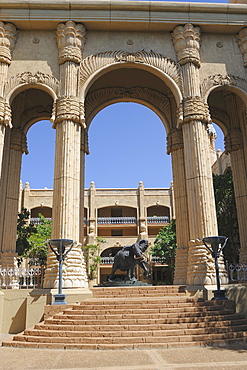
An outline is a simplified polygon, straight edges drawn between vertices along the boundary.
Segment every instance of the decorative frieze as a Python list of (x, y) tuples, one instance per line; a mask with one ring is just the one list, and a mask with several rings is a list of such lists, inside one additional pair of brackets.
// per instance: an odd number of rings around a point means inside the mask
[(67, 97), (66, 96), (58, 98), (56, 102), (54, 102), (54, 106), (52, 116), (52, 121), (54, 118), (54, 124), (55, 126), (60, 123), (66, 120), (70, 120), (81, 125), (85, 128), (84, 108), (83, 103), (79, 101), (76, 97)]
[(11, 56), (11, 51), (14, 49), (17, 38), (17, 33), (16, 28), (13, 24), (7, 23), (6, 24), (0, 21), (0, 61), (1, 63), (5, 63), (9, 65), (11, 62), (12, 57)]
[(12, 127), (11, 120), (11, 109), (8, 103), (4, 99), (0, 97), (0, 125), (4, 125), (7, 126)]
[(28, 154), (27, 143), (26, 135), (21, 128), (17, 128), (13, 127), (11, 130), (10, 149), (13, 149), (17, 151), (21, 151), (23, 153)]
[(57, 26), (57, 32), (56, 30), (58, 48), (59, 52), (59, 66), (65, 62), (70, 61), (79, 64), (82, 60), (82, 53), (86, 39), (86, 30), (83, 24), (77, 24), (72, 21), (68, 21), (65, 24), (61, 23)]
[(190, 62), (194, 64), (200, 68), (200, 56), (199, 52), (200, 48), (200, 27), (195, 27), (191, 24), (187, 24), (184, 26), (178, 26), (174, 28), (172, 35), (173, 44), (177, 54), (177, 58), (178, 62), (182, 65)]
[(182, 131), (183, 130), (174, 128), (170, 130), (167, 135), (167, 154), (169, 154), (172, 152), (183, 148), (183, 138)]
[(89, 149), (88, 136), (88, 132), (86, 128), (85, 127), (82, 131), (81, 138), (81, 151), (82, 151), (87, 154), (90, 154)]
[(247, 67), (247, 28), (243, 28), (236, 36), (239, 47), (243, 55), (244, 67)]
[(99, 70), (108, 65), (123, 63), (144, 64), (151, 66), (161, 71), (166, 74), (176, 83), (182, 93), (183, 89), (183, 84), (180, 65), (174, 61), (160, 54), (154, 52), (150, 52), (142, 51), (134, 53), (129, 53), (122, 51), (108, 51), (89, 56), (82, 61), (80, 68), (80, 86), (82, 87), (90, 76), (95, 72)]
[(195, 97), (188, 97), (184, 98), (183, 102), (184, 114), (184, 119), (183, 123), (188, 123), (192, 121), (197, 120), (207, 123), (211, 123), (211, 119), (207, 103), (204, 102), (202, 98), (198, 96), (193, 96)]
[(17, 86), (19, 85), (26, 84), (39, 84), (46, 85), (54, 91), (56, 95), (59, 95), (59, 84), (58, 80), (54, 77), (52, 76), (38, 71), (34, 74), (31, 72), (24, 72), (11, 77), (7, 82), (5, 86), (5, 95), (6, 95)]
[(224, 76), (220, 74), (215, 74), (217, 75), (211, 75), (204, 79), (200, 86), (201, 96), (204, 98), (206, 98), (208, 94), (209, 94), (213, 87), (218, 86), (236, 86), (243, 90), (247, 92), (247, 81), (244, 79), (238, 76), (230, 75), (226, 75)]
[(106, 88), (97, 90), (87, 96), (85, 105), (86, 107), (86, 114), (87, 118), (92, 118), (93, 113), (97, 107), (114, 99), (129, 100), (135, 99), (139, 99), (155, 106), (162, 114), (169, 123), (171, 122), (171, 106), (169, 98), (167, 96), (156, 91), (148, 88), (137, 87), (129, 88), (115, 87), (110, 88)]
[(230, 153), (232, 152), (243, 148), (243, 136), (242, 131), (238, 128), (233, 128), (226, 134), (224, 139), (225, 143), (225, 151), (226, 153)]

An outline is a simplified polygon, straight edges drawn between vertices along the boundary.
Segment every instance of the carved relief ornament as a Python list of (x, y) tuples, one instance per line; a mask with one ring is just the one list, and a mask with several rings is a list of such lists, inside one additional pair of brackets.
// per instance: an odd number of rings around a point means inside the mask
[(7, 82), (5, 86), (5, 90), (4, 92), (6, 96), (11, 90), (12, 90), (16, 87), (23, 84), (38, 84), (47, 85), (50, 89), (54, 91), (56, 95), (59, 95), (59, 84), (58, 80), (54, 77), (50, 75), (48, 75), (38, 71), (34, 74), (30, 72), (24, 72), (15, 76), (12, 76)]
[(71, 61), (78, 64), (82, 61), (82, 53), (86, 39), (86, 30), (83, 24), (77, 24), (72, 21), (69, 21), (65, 23), (60, 23), (57, 27), (56, 36), (57, 34), (57, 40), (59, 55), (59, 65), (60, 65), (67, 61)]
[(88, 137), (88, 132), (86, 128), (84, 128), (82, 129), (81, 138), (81, 151), (82, 151), (87, 154), (90, 154), (89, 150)]
[(182, 130), (180, 129), (172, 128), (167, 135), (167, 154), (169, 154), (172, 152), (183, 148), (183, 139)]
[(15, 128), (14, 126), (11, 130), (10, 149), (17, 150), (15, 151), (20, 151), (23, 153), (28, 154), (27, 143), (26, 135), (21, 128)]
[(244, 67), (247, 67), (247, 28), (243, 28), (236, 36), (239, 47), (243, 55)]
[(105, 103), (114, 99), (124, 99), (128, 100), (135, 99), (140, 99), (149, 103), (155, 106), (162, 114), (166, 118), (167, 122), (171, 122), (171, 108), (170, 101), (168, 97), (154, 90), (147, 88), (138, 87), (130, 88), (114, 87), (112, 88), (105, 88), (97, 90), (87, 96), (85, 104), (86, 110), (86, 116), (90, 117), (94, 110), (99, 106)]
[(17, 38), (17, 33), (16, 28), (13, 24), (7, 23), (6, 24), (0, 21), (0, 62), (8, 64), (10, 64), (12, 59), (11, 55), (11, 51), (14, 49)]
[(85, 128), (84, 106), (82, 102), (78, 101), (76, 97), (70, 97), (65, 96), (58, 98), (56, 102), (54, 102), (52, 118), (51, 121), (54, 122), (54, 127), (58, 124), (66, 120), (70, 120), (81, 125)]
[(174, 61), (160, 54), (154, 52), (150, 52), (142, 51), (134, 53), (130, 53), (122, 51), (108, 51), (89, 56), (82, 61), (80, 69), (80, 76), (79, 83), (81, 87), (82, 87), (90, 76), (97, 71), (106, 66), (114, 64), (121, 64), (125, 63), (138, 64), (143, 64), (151, 66), (155, 68), (168, 75), (177, 85), (183, 94), (183, 85), (180, 65)]
[(243, 148), (243, 137), (242, 132), (241, 130), (237, 128), (232, 128), (234, 129), (229, 130), (224, 139), (225, 143), (225, 151), (226, 153), (230, 153), (233, 151), (235, 151)]
[(188, 123), (195, 120), (199, 120), (206, 123), (211, 123), (211, 119), (207, 103), (205, 103), (201, 97), (196, 97), (192, 96), (194, 97), (186, 97), (183, 101), (184, 118), (183, 123)]
[(204, 79), (201, 85), (200, 84), (201, 95), (202, 97), (206, 97), (206, 96), (211, 89), (216, 86), (235, 86), (247, 92), (247, 81), (244, 79), (240, 77), (232, 75), (226, 75), (224, 76), (220, 74), (215, 74), (217, 75), (211, 75)]
[(12, 127), (11, 120), (11, 109), (8, 103), (1, 97), (0, 98), (0, 124), (7, 126)]
[(194, 64), (200, 68), (200, 57), (199, 53), (200, 47), (200, 27), (195, 27), (191, 24), (187, 24), (184, 26), (179, 26), (175, 27), (172, 33), (172, 38), (175, 50), (177, 54), (177, 58), (178, 62), (182, 65), (190, 62)]

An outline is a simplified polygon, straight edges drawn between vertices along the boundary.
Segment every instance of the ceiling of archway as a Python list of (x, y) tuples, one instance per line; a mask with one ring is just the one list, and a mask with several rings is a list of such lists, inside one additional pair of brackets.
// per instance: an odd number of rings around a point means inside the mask
[(92, 92), (99, 89), (109, 87), (123, 87), (127, 88), (136, 87), (143, 87), (152, 89), (166, 95), (170, 90), (163, 81), (154, 75), (144, 70), (133, 68), (126, 68), (122, 69), (119, 69), (111, 71), (98, 78), (91, 87), (89, 91)]
[(38, 121), (42, 119), (49, 119), (51, 116), (53, 100), (47, 93), (41, 90), (35, 89), (28, 89), (23, 91), (15, 97), (11, 105), (12, 109), (12, 122), (14, 127), (26, 127), (26, 131), (33, 123)]
[(171, 113), (175, 105), (170, 103), (174, 99), (170, 89), (164, 82), (154, 75), (146, 71), (133, 68), (125, 68), (110, 71), (97, 79), (91, 87), (88, 92), (85, 105), (86, 111), (87, 125), (89, 126), (92, 119), (97, 112), (105, 106), (113, 102), (119, 101), (130, 101), (142, 103), (155, 111), (160, 117), (167, 128), (172, 126), (175, 122), (176, 112)]
[[(209, 94), (208, 101), (209, 108), (211, 116), (213, 121), (218, 121), (223, 131), (228, 130), (233, 127), (237, 127), (239, 124), (239, 120), (242, 114), (245, 114), (246, 108), (245, 104), (241, 98), (236, 94), (232, 88), (228, 86), (223, 86), (225, 87), (220, 87), (214, 90)], [(232, 105), (232, 107), (235, 106), (235, 112), (232, 111), (234, 108), (230, 108), (228, 98), (233, 97), (236, 105)]]

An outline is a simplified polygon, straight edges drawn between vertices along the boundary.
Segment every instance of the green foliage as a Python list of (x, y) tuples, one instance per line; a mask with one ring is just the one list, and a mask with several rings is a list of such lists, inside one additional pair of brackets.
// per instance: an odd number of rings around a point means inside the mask
[(213, 175), (213, 180), (215, 196), (216, 209), (218, 228), (219, 235), (225, 236), (229, 238), (226, 246), (223, 251), (224, 257), (227, 262), (235, 264), (239, 262), (239, 254), (240, 244), (238, 224), (237, 213), (234, 193), (233, 180), (232, 174), (230, 171), (223, 175)]
[(155, 256), (162, 257), (163, 257), (165, 263), (167, 263), (172, 270), (173, 272), (175, 267), (176, 245), (176, 224), (175, 220), (172, 220), (170, 224), (167, 226), (160, 229), (158, 234), (154, 242), (154, 246), (151, 250), (151, 254)]
[(30, 260), (31, 263), (41, 265), (47, 264), (46, 263), (48, 251), (48, 241), (51, 237), (52, 226), (52, 222), (48, 220), (41, 214), (38, 215), (38, 216), (40, 220), (40, 223), (35, 226), (36, 229), (36, 233), (30, 235), (29, 239), (28, 240), (31, 246), (27, 252), (26, 255)]
[(30, 249), (31, 245), (29, 241), (29, 237), (37, 232), (36, 228), (32, 223), (28, 224), (28, 221), (30, 216), (30, 212), (25, 208), (23, 208), (21, 212), (22, 213), (18, 213), (17, 226), (17, 230), (16, 251), (18, 255), (19, 256), (24, 256), (26, 252)]
[(16, 251), (21, 258), (29, 258), (31, 264), (43, 265), (46, 263), (48, 248), (48, 241), (51, 236), (51, 229), (52, 225), (51, 221), (47, 221), (43, 215), (39, 214), (40, 223), (36, 225), (32, 224), (33, 223), (28, 224), (28, 220), (30, 216), (30, 212), (23, 208), (22, 212), (18, 214), (17, 228), (17, 232)]
[(87, 267), (88, 278), (91, 280), (96, 279), (98, 274), (98, 270), (100, 261), (100, 245), (106, 241), (102, 238), (97, 236), (97, 244), (92, 244), (84, 246), (85, 258), (86, 263)]

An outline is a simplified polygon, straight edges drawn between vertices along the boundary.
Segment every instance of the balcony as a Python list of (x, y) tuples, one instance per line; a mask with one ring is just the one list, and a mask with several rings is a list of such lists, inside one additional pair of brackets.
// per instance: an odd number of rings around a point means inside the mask
[(101, 257), (101, 259), (100, 264), (103, 265), (109, 265), (113, 264), (114, 260), (114, 257), (110, 256), (103, 256), (105, 257)]
[(148, 216), (147, 219), (147, 223), (150, 224), (166, 224), (170, 222), (170, 220), (168, 216)]
[(103, 225), (101, 224), (108, 225), (115, 225), (137, 224), (137, 220), (136, 217), (98, 217), (97, 220), (98, 225)]
[[(35, 225), (41, 224), (42, 222), (43, 221), (39, 218), (30, 218), (30, 223), (31, 223)], [(45, 218), (46, 221), (52, 221), (52, 218)]]
[[(34, 218), (30, 218), (30, 223), (31, 223), (35, 225), (41, 224), (43, 222), (39, 219), (41, 218), (36, 218), (32, 217)], [(88, 219), (84, 218), (84, 225), (87, 225), (87, 220)], [(52, 218), (45, 218), (47, 222), (48, 221), (52, 221)]]
[[(114, 261), (114, 257), (112, 256), (103, 256), (105, 257), (101, 257), (100, 265), (112, 265)], [(152, 256), (151, 263), (152, 261), (152, 264), (164, 265), (168, 265), (165, 262), (165, 258), (163, 257)]]

